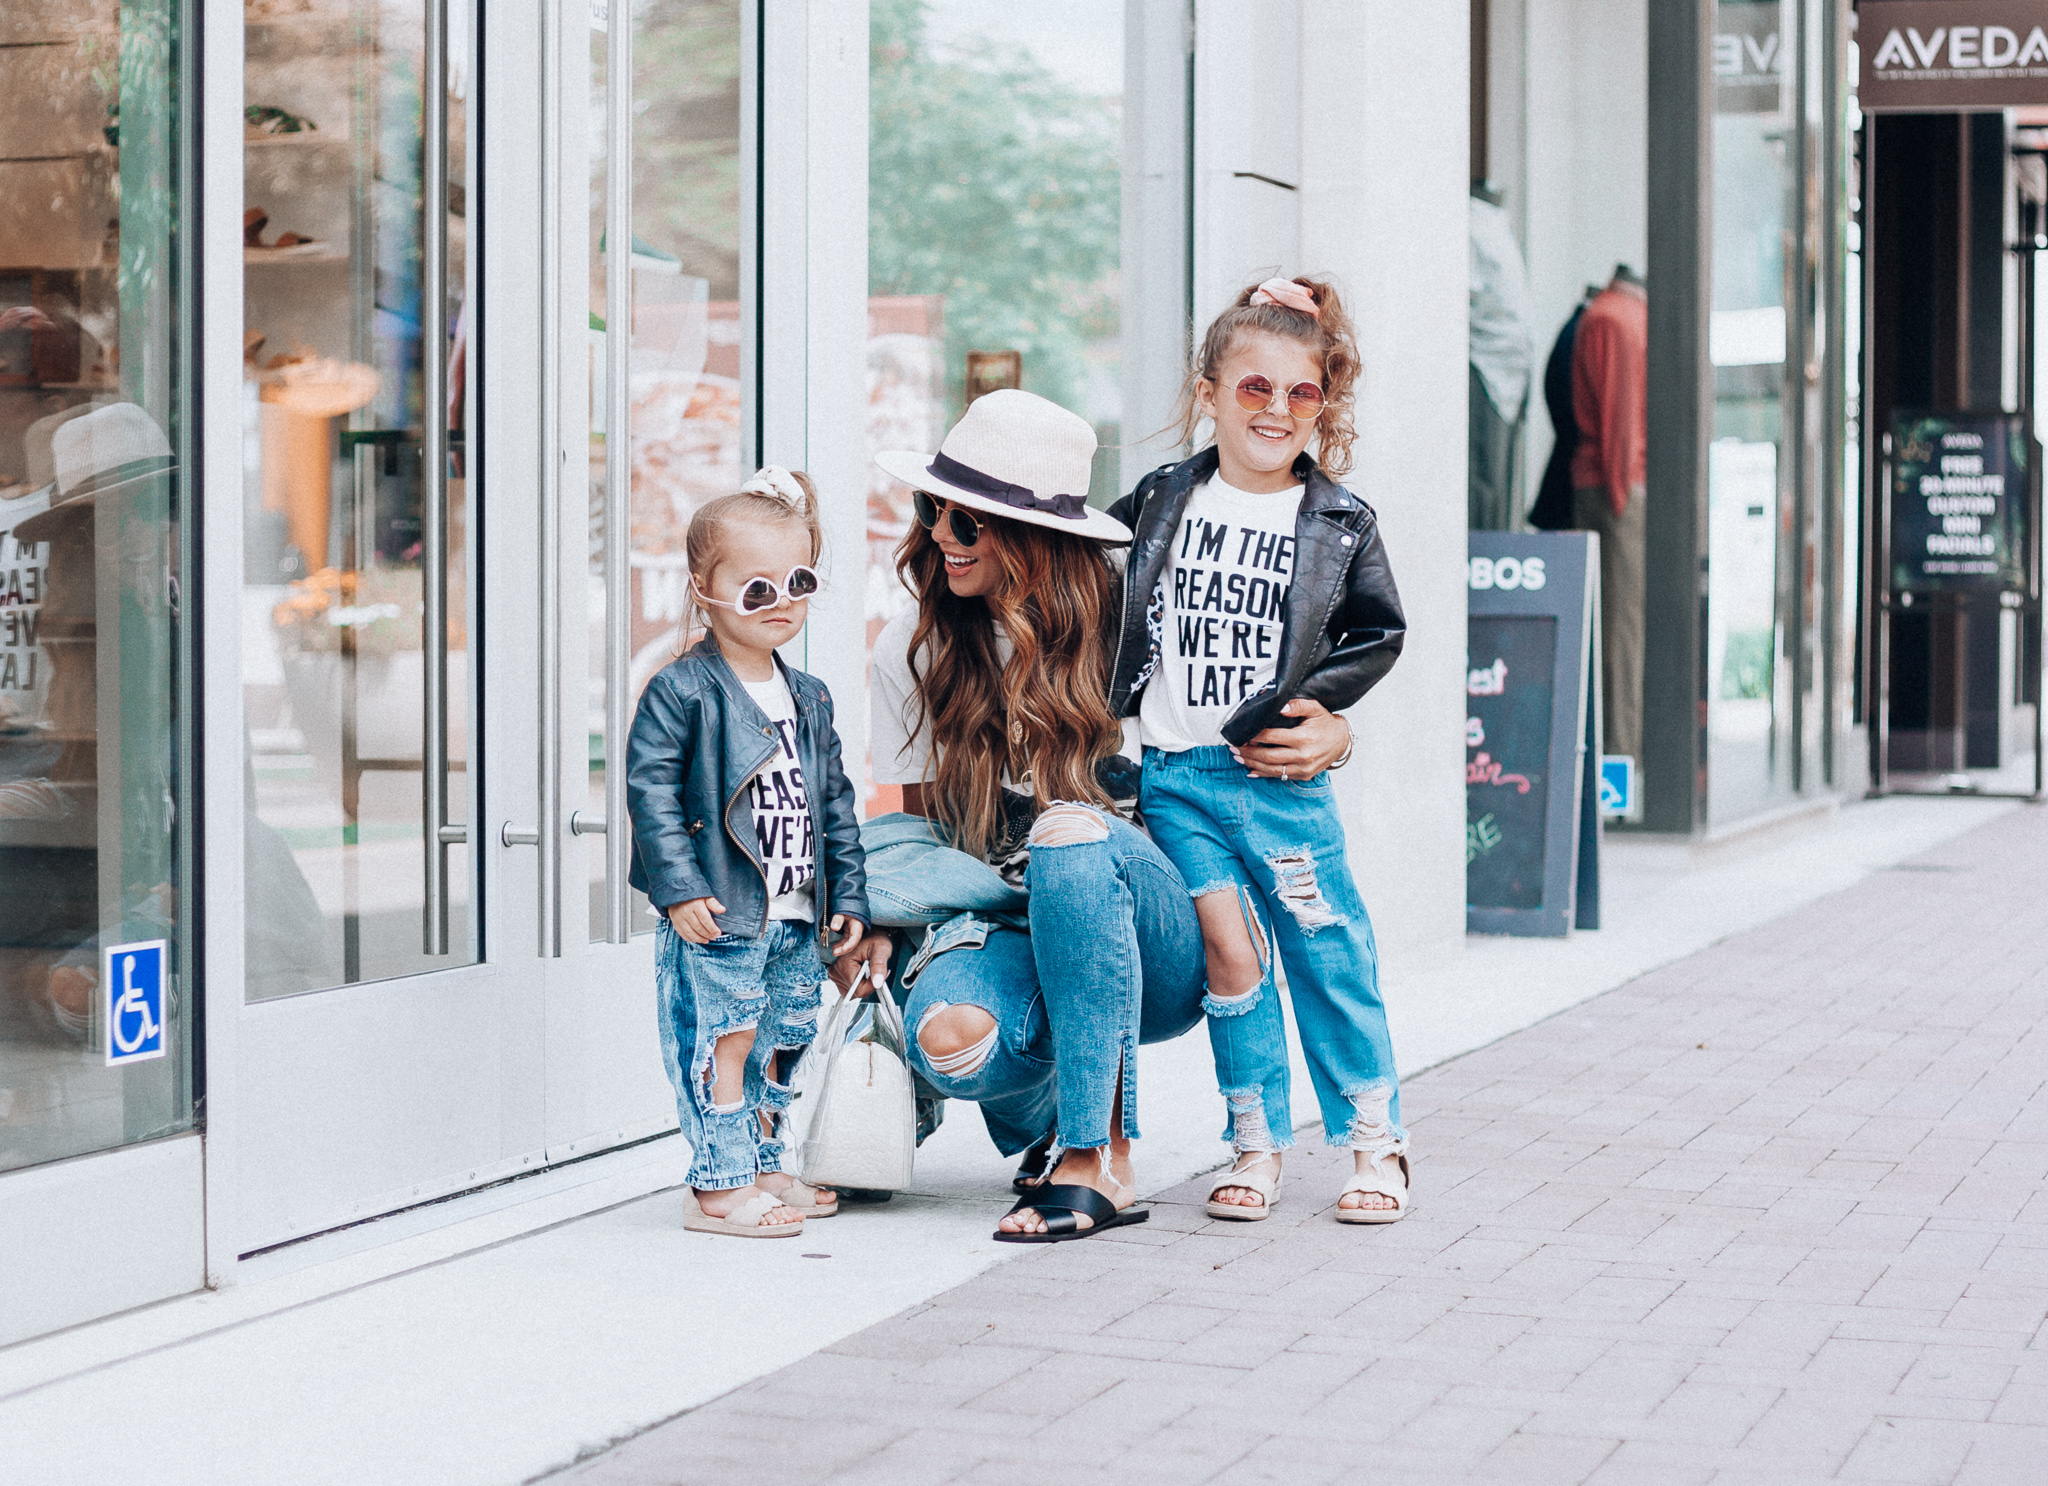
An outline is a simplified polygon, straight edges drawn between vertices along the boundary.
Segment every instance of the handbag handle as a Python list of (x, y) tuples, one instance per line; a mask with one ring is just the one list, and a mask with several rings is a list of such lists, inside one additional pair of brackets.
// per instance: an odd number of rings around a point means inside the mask
[(908, 1065), (908, 1038), (900, 1007), (887, 987), (877, 989), (870, 1000), (879, 1031), (893, 1042), (893, 1052)]
[(814, 1046), (835, 1052), (844, 1045), (849, 1032), (864, 1010), (872, 1012), (882, 1043), (908, 1064), (908, 1035), (899, 1005), (886, 987), (877, 989), (872, 997), (857, 998), (833, 984), (835, 998), (824, 1014), (814, 1041)]

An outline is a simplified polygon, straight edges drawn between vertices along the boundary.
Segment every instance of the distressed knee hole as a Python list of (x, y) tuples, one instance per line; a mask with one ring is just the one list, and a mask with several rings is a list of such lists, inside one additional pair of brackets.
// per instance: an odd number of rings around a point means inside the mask
[(1108, 823), (1099, 812), (1089, 807), (1075, 804), (1054, 804), (1042, 813), (1033, 825), (1028, 840), (1032, 847), (1055, 847), (1097, 843), (1106, 840), (1109, 834)]
[(1276, 895), (1305, 933), (1312, 933), (1321, 928), (1341, 925), (1349, 921), (1331, 908), (1321, 893), (1312, 850), (1305, 847), (1295, 850), (1275, 853), (1265, 858), (1274, 875)]
[(979, 1006), (939, 1003), (930, 1008), (920, 1020), (916, 1034), (918, 1042), (934, 1072), (947, 1077), (963, 1077), (977, 1071), (986, 1064), (996, 1045), (998, 1028), (995, 1018)]
[[(740, 1027), (723, 1029), (715, 1035), (705, 1053), (699, 1073), (705, 1106), (715, 1112), (727, 1112), (725, 1107), (733, 1100), (743, 1100), (745, 1061), (752, 1048), (757, 1024), (750, 1022)], [(720, 1055), (726, 1053), (730, 1066), (720, 1069)]]
[(1229, 1113), (1230, 1124), (1229, 1139), (1237, 1152), (1268, 1151), (1277, 1149), (1266, 1115), (1262, 1088), (1254, 1087), (1223, 1089)]
[[(1210, 987), (1204, 999), (1204, 1010), (1210, 1015), (1227, 1017), (1243, 1015), (1258, 1005), (1270, 964), (1270, 938), (1258, 913), (1253, 890), (1242, 884), (1230, 882), (1215, 890), (1234, 892), (1251, 954), (1247, 963), (1243, 945), (1205, 946)], [(1196, 897), (1213, 895), (1205, 892)]]

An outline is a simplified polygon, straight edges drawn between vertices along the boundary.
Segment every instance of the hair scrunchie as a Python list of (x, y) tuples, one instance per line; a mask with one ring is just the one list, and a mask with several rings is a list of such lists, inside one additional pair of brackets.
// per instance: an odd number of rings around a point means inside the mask
[(779, 466), (763, 466), (740, 488), (741, 492), (764, 495), (778, 500), (794, 512), (801, 513), (807, 509), (808, 499), (801, 486), (787, 469)]
[(1250, 297), (1249, 304), (1255, 306), (1270, 304), (1289, 309), (1319, 319), (1320, 309), (1306, 288), (1290, 279), (1275, 277), (1260, 284)]

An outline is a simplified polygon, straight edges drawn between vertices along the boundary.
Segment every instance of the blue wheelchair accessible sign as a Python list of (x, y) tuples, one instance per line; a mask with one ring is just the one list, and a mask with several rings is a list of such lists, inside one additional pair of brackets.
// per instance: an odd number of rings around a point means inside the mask
[(1617, 755), (1602, 755), (1600, 761), (1599, 788), (1599, 809), (1603, 816), (1634, 816), (1636, 803), (1636, 761), (1633, 756)]
[(105, 952), (103, 962), (107, 1033), (106, 1066), (116, 1066), (162, 1057), (166, 1054), (166, 1021), (167, 941), (160, 939), (110, 947)]

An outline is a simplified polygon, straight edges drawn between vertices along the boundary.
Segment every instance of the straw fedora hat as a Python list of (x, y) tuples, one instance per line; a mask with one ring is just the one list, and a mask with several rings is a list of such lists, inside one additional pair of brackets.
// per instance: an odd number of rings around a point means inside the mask
[(1123, 523), (1085, 505), (1097, 439), (1088, 421), (1049, 400), (1021, 390), (1001, 389), (980, 396), (947, 434), (937, 454), (888, 450), (875, 454), (875, 463), (896, 480), (971, 510), (1108, 543), (1128, 543), (1133, 535)]

